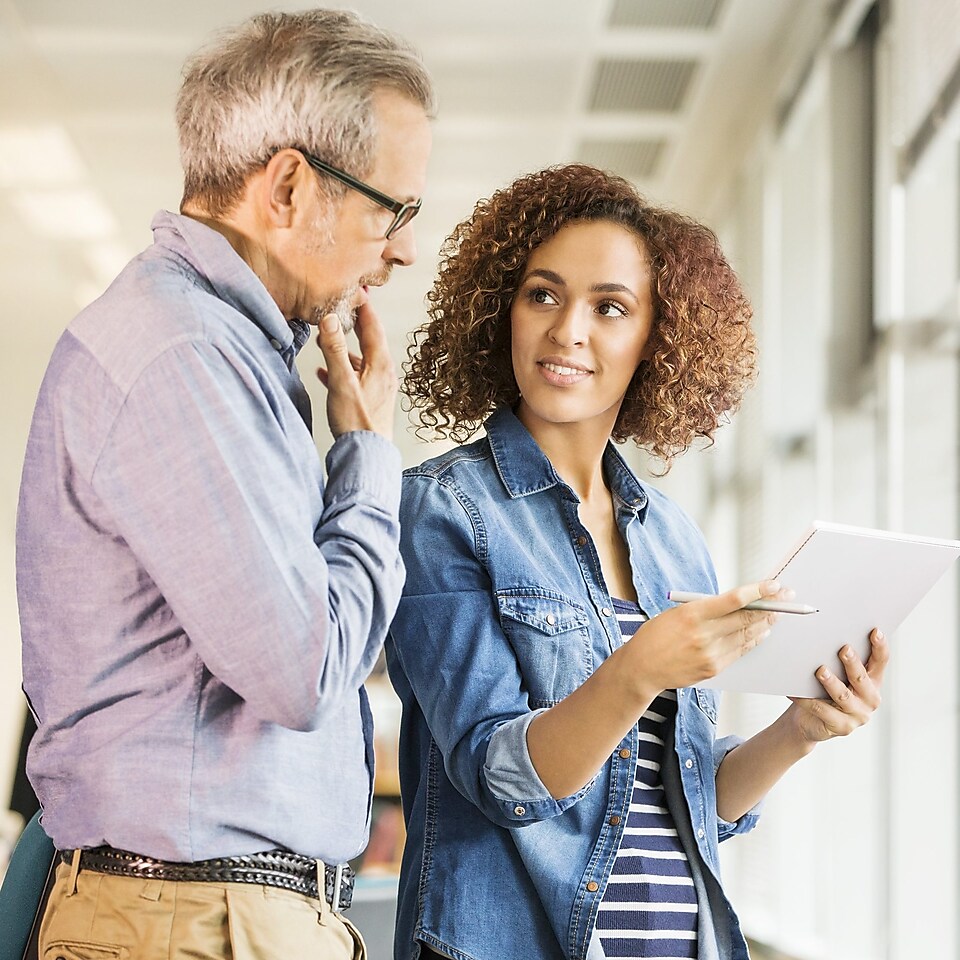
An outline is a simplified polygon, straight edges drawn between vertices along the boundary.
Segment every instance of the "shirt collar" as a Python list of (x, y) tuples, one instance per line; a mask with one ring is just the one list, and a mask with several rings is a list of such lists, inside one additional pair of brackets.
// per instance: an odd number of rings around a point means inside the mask
[(151, 224), (155, 244), (164, 247), (186, 260), (194, 270), (208, 282), (218, 297), (259, 326), (278, 352), (299, 351), (309, 337), (309, 326), (301, 320), (287, 321), (261, 281), (223, 235), (202, 223), (186, 216), (160, 211), (155, 215)]
[[(544, 491), (558, 485), (574, 500), (578, 500), (576, 493), (559, 477), (549, 460), (511, 408), (503, 407), (494, 412), (484, 424), (497, 471), (510, 497), (517, 498)], [(647, 493), (612, 443), (608, 443), (604, 455), (604, 468), (613, 493), (619, 502), (643, 521), (646, 514), (648, 499)]]

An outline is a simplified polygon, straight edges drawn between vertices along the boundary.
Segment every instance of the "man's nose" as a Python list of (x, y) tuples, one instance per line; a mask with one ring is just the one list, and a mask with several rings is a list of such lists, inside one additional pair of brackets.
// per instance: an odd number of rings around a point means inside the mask
[(399, 229), (387, 240), (381, 257), (386, 261), (402, 266), (407, 266), (413, 264), (417, 257), (417, 249), (413, 225), (411, 221)]

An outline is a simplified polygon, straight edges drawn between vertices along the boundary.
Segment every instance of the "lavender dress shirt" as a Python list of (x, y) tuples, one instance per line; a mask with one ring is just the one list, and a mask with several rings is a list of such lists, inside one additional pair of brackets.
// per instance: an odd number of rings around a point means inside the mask
[(366, 843), (373, 772), (371, 719), (364, 687), (399, 599), (404, 572), (398, 551), (399, 451), (374, 432), (352, 432), (338, 438), (326, 456), (326, 477), (310, 432), (310, 403), (293, 361), (308, 334), (306, 324), (287, 323), (261, 282), (220, 234), (189, 218), (162, 212), (153, 220), (154, 244), (130, 263), (103, 296), (74, 319), (57, 344), (41, 387), (25, 456), (17, 528), (17, 584), (22, 631), (24, 688), (40, 727), (29, 752), (28, 772), (44, 809), (43, 825), (60, 849), (106, 844), (167, 860), (192, 861), (282, 847), (330, 863), (355, 856)]

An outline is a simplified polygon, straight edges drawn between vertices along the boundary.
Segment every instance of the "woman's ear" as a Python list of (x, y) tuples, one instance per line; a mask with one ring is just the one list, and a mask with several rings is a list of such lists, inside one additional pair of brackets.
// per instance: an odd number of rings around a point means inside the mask
[(652, 359), (658, 345), (658, 340), (652, 328), (651, 331), (647, 338), (642, 350), (640, 359), (641, 363)]

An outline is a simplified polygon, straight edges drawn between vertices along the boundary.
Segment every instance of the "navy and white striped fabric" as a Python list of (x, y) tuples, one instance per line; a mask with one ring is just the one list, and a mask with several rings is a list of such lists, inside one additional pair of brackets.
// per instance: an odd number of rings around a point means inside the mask
[[(640, 719), (638, 759), (633, 795), (622, 839), (599, 910), (597, 932), (607, 958), (660, 958), (695, 958), (697, 953), (697, 899), (686, 854), (680, 843), (672, 816), (667, 809), (660, 772), (666, 730), (674, 723), (677, 706), (676, 691), (661, 692)], [(614, 599), (613, 603), (624, 641), (630, 638), (647, 618), (636, 604)]]

